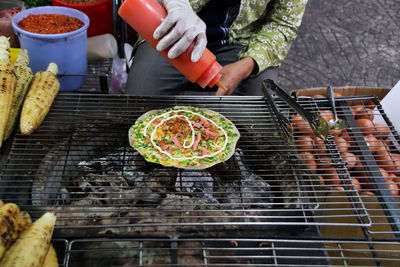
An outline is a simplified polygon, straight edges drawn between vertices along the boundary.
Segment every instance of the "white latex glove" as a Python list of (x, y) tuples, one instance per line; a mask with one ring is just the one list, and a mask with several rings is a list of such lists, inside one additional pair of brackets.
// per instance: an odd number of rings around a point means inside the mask
[(157, 45), (156, 50), (161, 51), (171, 47), (168, 53), (168, 58), (176, 58), (181, 54), (191, 45), (194, 40), (196, 41), (191, 57), (192, 62), (195, 62), (199, 60), (205, 49), (207, 44), (207, 40), (205, 32), (206, 30), (206, 24), (199, 18), (190, 5), (188, 0), (156, 0), (167, 9), (167, 16), (156, 30), (155, 30), (153, 35), (154, 39), (162, 38)]

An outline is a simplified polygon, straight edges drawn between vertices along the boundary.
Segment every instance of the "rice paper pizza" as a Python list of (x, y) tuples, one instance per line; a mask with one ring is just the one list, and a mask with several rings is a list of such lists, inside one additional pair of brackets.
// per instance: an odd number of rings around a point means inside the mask
[(240, 133), (232, 122), (221, 114), (208, 109), (186, 106), (176, 106), (172, 108), (148, 111), (138, 118), (135, 123), (129, 130), (129, 139), (130, 145), (136, 149), (147, 161), (173, 167), (188, 169), (202, 169), (210, 167), (218, 163), (228, 160), (234, 153), (237, 142), (240, 137)]

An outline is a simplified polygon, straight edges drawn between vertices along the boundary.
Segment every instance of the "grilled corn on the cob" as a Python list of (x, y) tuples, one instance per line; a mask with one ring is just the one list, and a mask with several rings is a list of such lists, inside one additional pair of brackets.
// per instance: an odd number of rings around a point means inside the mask
[(53, 231), (56, 219), (55, 215), (49, 212), (48, 212), (36, 221), (26, 230), (21, 235), (4, 255), (0, 262), (0, 266), (5, 267), (42, 267), (48, 252)]
[(32, 133), (43, 121), (45, 117), (49, 111), (54, 100), (59, 90), (60, 85), (58, 80), (56, 76), (58, 71), (58, 66), (54, 63), (50, 63), (47, 70), (42, 72), (37, 72), (34, 76), (32, 80), (25, 100), (23, 104), (20, 121), (20, 129), (23, 134), (28, 135)]
[(4, 36), (0, 36), (0, 148), (4, 138), (6, 127), (9, 116), (13, 96), (16, 84), (16, 78), (15, 69), (13, 63), (9, 59), (9, 52), (10, 46), (8, 38)]
[(11, 241), (13, 242), (18, 239), (22, 232), (32, 225), (32, 221), (30, 216), (29, 213), (25, 212), (21, 212), (16, 215), (16, 216), (14, 224), (15, 224), (15, 231), (11, 233)]
[[(16, 231), (17, 226), (15, 222), (16, 222), (16, 218), (20, 211), (18, 206), (17, 205), (12, 203), (7, 203), (9, 204), (3, 205), (0, 209), (0, 258), (1, 258), (6, 250), (11, 244), (13, 242), (12, 237)], [(0, 266), (2, 266), (1, 263)]]
[(10, 203), (5, 206), (1, 200), (0, 202), (0, 241), (1, 239), (0, 246), (0, 260), (4, 253), (10, 246), (15, 240), (17, 240), (21, 233), (25, 230), (32, 225), (31, 216), (26, 212), (19, 212), (19, 208), (16, 204)]
[(20, 111), (26, 94), (30, 83), (32, 79), (33, 75), (31, 68), (28, 66), (29, 60), (27, 50), (22, 49), (19, 54), (17, 60), (14, 65), (15, 68), (15, 72), (17, 80), (16, 85), (9, 116), (5, 132), (4, 139), (5, 141), (10, 136), (15, 126), (17, 119), (17, 117)]
[(58, 261), (55, 249), (54, 249), (53, 245), (50, 244), (50, 246), (44, 262), (42, 266), (43, 267), (58, 267)]

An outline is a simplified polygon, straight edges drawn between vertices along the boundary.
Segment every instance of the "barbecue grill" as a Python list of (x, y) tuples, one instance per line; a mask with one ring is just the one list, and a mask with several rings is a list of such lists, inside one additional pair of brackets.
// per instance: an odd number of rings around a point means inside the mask
[[(282, 119), (289, 121), (294, 112), (283, 100), (271, 95), (264, 97), (136, 97), (121, 95), (77, 94), (61, 93), (57, 97), (45, 121), (36, 132), (29, 136), (22, 136), (18, 131), (5, 149), (0, 174), (0, 195), (4, 202), (14, 202), (36, 219), (46, 211), (56, 212), (57, 220), (54, 236), (60, 262), (66, 266), (90, 266), (94, 265), (123, 266), (254, 266), (356, 265), (361, 266), (385, 265), (398, 266), (400, 262), (398, 189), (390, 190), (379, 169), (382, 165), (380, 158), (375, 157), (363, 136), (363, 129), (356, 124), (351, 108), (360, 105), (359, 114), (383, 116), (390, 132), (379, 128), (367, 129), (385, 136), (385, 146), (394, 155), (399, 152), (398, 145), (400, 139), (377, 100), (371, 96), (339, 97), (336, 102), (339, 116), (346, 121), (351, 151), (359, 157), (357, 169), (350, 169), (348, 160), (341, 155), (342, 144), (332, 136), (325, 143), (326, 149), (310, 147), (311, 153), (324, 157), (324, 169), (335, 168), (337, 177), (313, 171), (300, 155), (305, 148), (296, 141), (300, 134), (295, 131), (291, 135)], [(211, 109), (224, 115), (234, 123), (242, 135), (232, 158), (209, 169), (195, 171), (167, 168), (146, 162), (128, 143), (127, 131), (138, 117), (148, 110), (171, 107), (177, 105), (194, 106)], [(304, 108), (316, 112), (330, 108), (327, 98), (299, 97), (298, 101)], [(400, 177), (396, 162), (392, 160), (391, 171), (396, 177)], [(332, 183), (323, 183), (321, 179), (331, 179)]]

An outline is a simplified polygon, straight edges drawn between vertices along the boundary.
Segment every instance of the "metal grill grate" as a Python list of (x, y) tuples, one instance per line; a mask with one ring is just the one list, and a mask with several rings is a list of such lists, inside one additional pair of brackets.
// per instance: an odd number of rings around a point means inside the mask
[(51, 243), (54, 248), (56, 252), (58, 265), (57, 266), (61, 267), (65, 267), (67, 264), (67, 258), (69, 247), (69, 243), (67, 240), (63, 239), (54, 239), (54, 237), (51, 241)]
[(98, 92), (108, 93), (109, 89), (109, 85), (111, 81), (112, 63), (112, 59), (105, 59), (88, 63), (86, 82), (76, 91), (79, 92), (89, 92), (93, 93)]
[(400, 244), (396, 242), (341, 241), (317, 240), (254, 239), (178, 239), (174, 240), (162, 239), (126, 239), (120, 240), (94, 239), (89, 240), (75, 240), (70, 243), (68, 254), (68, 267), (81, 266), (200, 266), (326, 266), (399, 266), (400, 262)]
[[(366, 208), (373, 225), (366, 230), (376, 237), (387, 238), (400, 235), (400, 210), (399, 206), (400, 178), (399, 136), (392, 125), (375, 97), (361, 96), (359, 97), (339, 97), (336, 102), (339, 117), (346, 121), (346, 128), (341, 131), (333, 132), (332, 140), (336, 146), (338, 153), (332, 153), (303, 125), (301, 120), (293, 116), (293, 111), (283, 103), (278, 101), (281, 112), (290, 117), (294, 127), (294, 146), (305, 159), (303, 165), (305, 169), (311, 169), (314, 177), (320, 177), (325, 184), (329, 184), (334, 189), (348, 191), (348, 187), (355, 189), (361, 194), (363, 203)], [(303, 107), (327, 115), (327, 110), (332, 110), (326, 98), (315, 98), (303, 97), (298, 99)]]
[[(56, 236), (80, 236), (110, 234), (126, 235), (145, 234), (168, 234), (222, 236), (238, 230), (244, 235), (258, 231), (264, 235), (274, 236), (281, 233), (275, 230), (280, 229), (290, 236), (307, 227), (321, 225), (369, 225), (369, 219), (364, 206), (352, 184), (346, 184), (347, 195), (337, 195), (332, 202), (331, 189), (326, 185), (321, 185), (318, 178), (307, 172), (298, 157), (294, 147), (288, 147), (281, 136), (276, 120), (264, 99), (252, 97), (229, 97), (221, 99), (215, 97), (145, 98), (128, 96), (60, 94), (55, 101), (45, 121), (32, 136), (23, 136), (17, 133), (14, 139), (5, 165), (1, 172), (0, 193), (4, 202), (15, 202), (35, 219), (46, 211), (53, 211), (57, 214)], [(148, 164), (128, 145), (127, 130), (140, 115), (149, 110), (180, 104), (209, 108), (226, 116), (233, 121), (241, 133), (237, 151), (230, 161), (200, 172), (185, 171)]]

